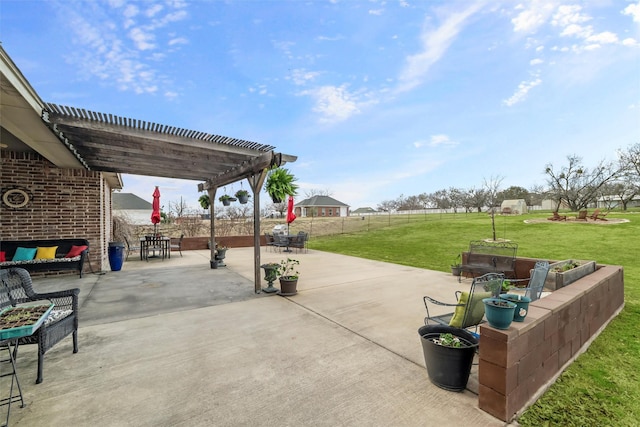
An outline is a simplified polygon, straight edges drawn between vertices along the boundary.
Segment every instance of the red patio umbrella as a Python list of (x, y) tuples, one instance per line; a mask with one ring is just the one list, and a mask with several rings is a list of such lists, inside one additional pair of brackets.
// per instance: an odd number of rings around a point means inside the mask
[(293, 196), (289, 196), (287, 210), (287, 215), (286, 220), (288, 225), (296, 219), (296, 216), (294, 212), (294, 201)]
[[(287, 229), (287, 234), (289, 235), (290, 234), (289, 229), (290, 223), (294, 221), (296, 218), (296, 216), (294, 212), (294, 201), (293, 196), (290, 195), (288, 201), (287, 210), (287, 214), (286, 219), (288, 228)], [(285, 251), (286, 252), (292, 252), (289, 248), (289, 240), (290, 242), (289, 236), (287, 236), (287, 247)]]
[(161, 222), (160, 205), (160, 194), (159, 187), (156, 185), (153, 195), (151, 221), (154, 225), (154, 234), (157, 234), (157, 224)]

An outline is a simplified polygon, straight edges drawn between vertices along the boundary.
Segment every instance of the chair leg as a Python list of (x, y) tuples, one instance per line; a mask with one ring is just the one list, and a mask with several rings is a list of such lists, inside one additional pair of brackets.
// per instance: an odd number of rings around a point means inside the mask
[(38, 360), (37, 373), (36, 384), (38, 384), (42, 383), (43, 379), (43, 373), (44, 353), (40, 351), (38, 353)]

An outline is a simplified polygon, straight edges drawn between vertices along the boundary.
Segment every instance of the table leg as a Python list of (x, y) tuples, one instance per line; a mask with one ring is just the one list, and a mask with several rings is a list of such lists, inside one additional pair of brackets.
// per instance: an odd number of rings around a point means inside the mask
[[(3, 343), (0, 350), (6, 350), (8, 354), (8, 359), (1, 359), (0, 362), (3, 363), (10, 362), (11, 366), (11, 371), (9, 372), (0, 374), (0, 377), (11, 376), (11, 381), (9, 395), (7, 398), (0, 399), (0, 406), (7, 405), (7, 417), (5, 426), (9, 425), (10, 412), (12, 403), (20, 401), (21, 405), (20, 407), (24, 407), (24, 401), (16, 369), (14, 355), (14, 351), (17, 355), (18, 342), (17, 338), (14, 342), (14, 350), (11, 349), (11, 342), (10, 340)], [(17, 387), (18, 394), (14, 396), (14, 382)]]

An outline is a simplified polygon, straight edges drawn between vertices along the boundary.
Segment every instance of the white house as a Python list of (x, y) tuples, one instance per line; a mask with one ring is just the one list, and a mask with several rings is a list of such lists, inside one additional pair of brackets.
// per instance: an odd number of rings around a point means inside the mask
[(151, 224), (152, 204), (149, 202), (131, 193), (126, 193), (114, 192), (112, 196), (113, 212), (114, 216), (121, 216), (127, 219), (127, 222), (137, 225), (147, 225)]

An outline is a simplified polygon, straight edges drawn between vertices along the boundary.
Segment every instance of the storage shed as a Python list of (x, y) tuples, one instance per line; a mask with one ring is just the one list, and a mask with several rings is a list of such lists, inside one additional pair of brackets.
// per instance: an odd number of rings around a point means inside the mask
[(524, 199), (515, 199), (511, 200), (504, 200), (501, 205), (501, 214), (523, 214), (528, 212), (526, 203)]

